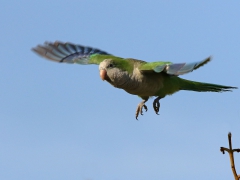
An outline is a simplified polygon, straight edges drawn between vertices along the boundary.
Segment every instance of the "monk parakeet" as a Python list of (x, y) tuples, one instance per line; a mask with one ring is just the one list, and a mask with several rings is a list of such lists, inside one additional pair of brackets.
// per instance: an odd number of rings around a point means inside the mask
[(197, 82), (184, 79), (177, 76), (188, 73), (204, 65), (210, 61), (210, 57), (198, 62), (192, 63), (175, 63), (158, 61), (156, 62), (148, 62), (131, 58), (123, 58), (115, 56), (101, 50), (90, 47), (87, 47), (70, 43), (64, 43), (56, 41), (55, 43), (47, 42), (43, 45), (39, 45), (31, 50), (43, 57), (50, 60), (62, 63), (73, 63), (85, 65), (90, 64), (95, 64), (99, 65), (99, 70), (101, 79), (106, 81), (115, 87), (122, 89), (131, 94), (139, 96), (143, 100), (138, 104), (135, 116), (137, 120), (139, 113), (143, 116), (143, 109), (147, 110), (147, 106), (144, 104), (148, 101), (149, 97), (155, 96), (156, 98), (153, 102), (154, 111), (158, 114), (160, 106), (159, 100), (163, 98), (167, 95), (171, 95), (176, 92), (181, 90), (185, 90), (201, 92), (219, 92), (230, 91), (236, 87), (227, 86), (207, 83)]

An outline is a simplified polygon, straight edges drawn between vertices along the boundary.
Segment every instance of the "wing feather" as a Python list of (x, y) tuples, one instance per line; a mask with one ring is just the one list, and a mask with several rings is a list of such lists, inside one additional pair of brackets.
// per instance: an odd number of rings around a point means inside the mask
[(139, 69), (142, 73), (148, 73), (150, 72), (155, 73), (159, 73), (164, 72), (167, 74), (172, 75), (176, 75), (176, 76), (185, 74), (191, 72), (196, 69), (208, 63), (211, 59), (211, 57), (209, 57), (201, 61), (193, 63), (174, 63), (174, 64), (170, 62), (160, 62), (146, 63), (142, 65)]
[[(39, 45), (34, 48), (32, 48), (33, 51), (39, 55), (47, 59), (57, 62), (73, 63), (84, 64), (98, 64), (107, 56), (103, 56), (106, 55), (111, 55), (106, 52), (95, 48), (78, 45), (71, 43), (64, 43), (57, 41), (53, 43), (49, 42), (45, 42), (44, 45)], [(103, 55), (102, 57), (97, 59), (97, 55)]]

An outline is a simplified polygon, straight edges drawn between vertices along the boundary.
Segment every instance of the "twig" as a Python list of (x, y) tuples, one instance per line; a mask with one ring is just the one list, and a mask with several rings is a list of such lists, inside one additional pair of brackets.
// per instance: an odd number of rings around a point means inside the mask
[(229, 154), (230, 159), (231, 167), (235, 180), (239, 180), (240, 179), (240, 175), (237, 175), (236, 168), (235, 170), (234, 157), (234, 152), (240, 152), (240, 149), (232, 149), (231, 134), (229, 131), (228, 137), (229, 145), (229, 149), (224, 147), (220, 147), (220, 150), (224, 155), (226, 150)]

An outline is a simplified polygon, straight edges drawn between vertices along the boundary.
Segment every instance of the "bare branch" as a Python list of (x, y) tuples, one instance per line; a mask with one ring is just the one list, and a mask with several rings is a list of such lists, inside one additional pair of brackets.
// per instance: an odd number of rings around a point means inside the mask
[(238, 152), (239, 154), (240, 150), (240, 149), (233, 149), (234, 152)]
[(240, 152), (240, 149), (232, 149), (232, 147), (231, 136), (232, 136), (230, 132), (229, 131), (228, 137), (229, 145), (229, 149), (224, 147), (220, 147), (220, 150), (224, 155), (226, 150), (229, 154), (230, 159), (231, 167), (235, 180), (239, 180), (240, 179), (240, 175), (239, 174), (238, 176), (235, 168), (234, 157), (234, 152)]

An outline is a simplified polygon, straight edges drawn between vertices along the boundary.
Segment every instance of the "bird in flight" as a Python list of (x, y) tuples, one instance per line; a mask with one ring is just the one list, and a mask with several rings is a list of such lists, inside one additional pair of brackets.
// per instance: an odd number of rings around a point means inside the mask
[(31, 49), (39, 55), (45, 58), (53, 61), (62, 63), (79, 64), (85, 65), (90, 64), (94, 64), (99, 65), (100, 78), (108, 82), (113, 86), (124, 90), (130, 94), (139, 96), (143, 100), (138, 104), (135, 116), (137, 120), (140, 113), (143, 116), (143, 108), (146, 112), (148, 110), (145, 104), (148, 101), (149, 97), (156, 97), (153, 103), (153, 108), (156, 114), (159, 114), (160, 104), (159, 100), (163, 98), (167, 95), (171, 95), (181, 90), (195, 91), (200, 92), (219, 92), (232, 91), (230, 90), (238, 88), (236, 87), (192, 81), (180, 78), (179, 76), (193, 71), (209, 62), (211, 58), (209, 57), (201, 61), (193, 63), (176, 63), (159, 61), (153, 62), (148, 62), (131, 58), (124, 58), (112, 55), (104, 51), (95, 48), (69, 43), (64, 43), (57, 41), (53, 43), (47, 41), (42, 45), (37, 46)]

